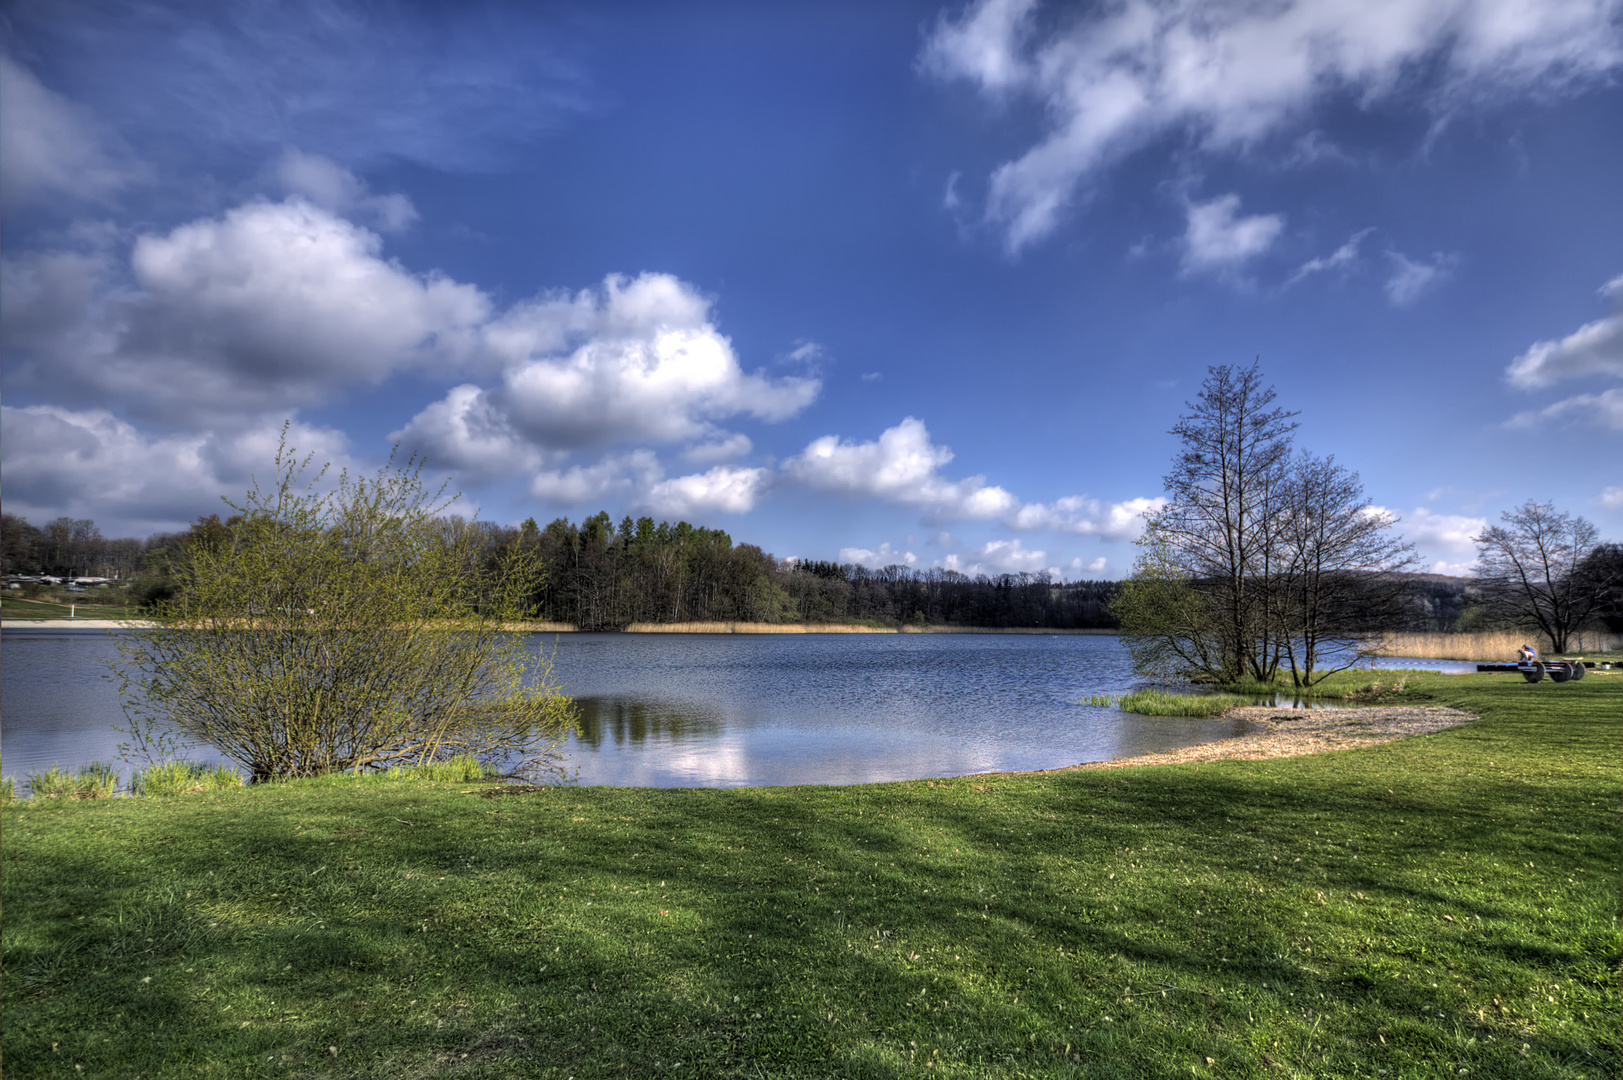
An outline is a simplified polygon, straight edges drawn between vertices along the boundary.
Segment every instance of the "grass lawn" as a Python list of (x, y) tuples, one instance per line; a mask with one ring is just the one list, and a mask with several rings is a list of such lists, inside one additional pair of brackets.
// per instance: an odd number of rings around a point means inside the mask
[(26, 599), (19, 597), (5, 597), (0, 603), (0, 616), (7, 620), (53, 620), (73, 617), (91, 619), (113, 619), (132, 618), (139, 614), (138, 609), (132, 606), (117, 604), (104, 604), (83, 600), (67, 603)]
[(1597, 674), (1579, 683), (1531, 685), (1506, 674), (1410, 678), (1408, 699), (1469, 708), (1480, 722), (1402, 743), (1311, 758), (829, 788), (714, 790), (554, 789), (484, 798), (480, 785), (335, 779), (171, 798), (13, 804), (4, 810), (4, 1063), (7, 1076), (709, 1077), (1617, 1077), (1620, 1071), (1619, 894), (1623, 784), (1623, 675)]

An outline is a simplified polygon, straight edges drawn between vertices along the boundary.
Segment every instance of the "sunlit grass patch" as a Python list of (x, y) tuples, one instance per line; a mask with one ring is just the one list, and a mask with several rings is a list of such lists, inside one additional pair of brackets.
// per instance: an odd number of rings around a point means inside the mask
[(130, 788), (131, 794), (139, 796), (169, 797), (242, 786), (242, 776), (229, 765), (208, 766), (190, 761), (162, 761), (132, 772)]
[(1080, 703), (1090, 706), (1121, 709), (1122, 711), (1151, 716), (1205, 718), (1217, 716), (1233, 708), (1253, 704), (1250, 698), (1227, 693), (1211, 694), (1180, 694), (1154, 689), (1146, 689), (1122, 695), (1091, 695)]
[(73, 772), (54, 765), (44, 770), (27, 773), (30, 792), (35, 798), (54, 799), (94, 799), (111, 797), (118, 789), (119, 773), (112, 765), (98, 761), (82, 766)]

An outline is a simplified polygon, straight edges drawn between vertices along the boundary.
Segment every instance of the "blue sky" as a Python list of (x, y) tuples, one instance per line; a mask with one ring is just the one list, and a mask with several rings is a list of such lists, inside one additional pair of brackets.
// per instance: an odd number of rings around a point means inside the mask
[(31, 1), (0, 6), (0, 334), (4, 507), (33, 520), (92, 516), (109, 536), (177, 529), (265, 475), (284, 421), (296, 446), (348, 468), (374, 469), (398, 442), (464, 491), (464, 507), (499, 522), (630, 513), (718, 526), (777, 555), (978, 571), (1051, 570), (1070, 580), (1129, 572), (1139, 513), (1157, 501), (1175, 446), (1167, 432), (1212, 365), (1260, 363), (1283, 405), (1301, 411), (1298, 445), (1358, 471), (1373, 502), (1398, 514), (1428, 568), (1462, 573), (1481, 527), (1529, 499), (1549, 500), (1623, 538), (1623, 3), (1618, 0), (1278, 0), (1271, 2), (644, 4)]

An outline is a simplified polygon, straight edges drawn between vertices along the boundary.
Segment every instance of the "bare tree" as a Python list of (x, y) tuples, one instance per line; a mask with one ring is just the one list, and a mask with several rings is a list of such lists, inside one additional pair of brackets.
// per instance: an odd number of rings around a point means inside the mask
[(1475, 577), (1491, 614), (1522, 628), (1539, 631), (1557, 653), (1567, 652), (1570, 636), (1593, 614), (1601, 597), (1580, 567), (1596, 546), (1597, 530), (1587, 519), (1556, 511), (1553, 503), (1528, 502), (1518, 509), (1501, 514), (1501, 525), (1491, 526), (1474, 539), (1478, 552)]
[(1309, 685), (1335, 671), (1344, 670), (1367, 656), (1364, 646), (1370, 632), (1399, 617), (1408, 586), (1399, 574), (1415, 565), (1414, 549), (1390, 532), (1399, 519), (1366, 499), (1358, 475), (1335, 463), (1333, 456), (1320, 459), (1304, 453), (1295, 463), (1284, 484), (1279, 538), (1282, 557), (1270, 592), (1277, 606), (1276, 625), (1282, 628), (1284, 649), (1295, 686)]
[(1282, 491), (1297, 414), (1274, 406), (1275, 391), (1264, 386), (1258, 364), (1246, 368), (1212, 367), (1199, 395), (1172, 430), (1184, 444), (1164, 482), (1169, 495), (1167, 506), (1147, 518), (1146, 543), (1158, 549), (1158, 575), (1185, 576), (1207, 600), (1209, 641), (1200, 648), (1202, 675), (1223, 683), (1245, 678), (1271, 680), (1280, 664), (1279, 637), (1271, 621), (1276, 613), (1268, 600), (1268, 583), (1279, 567), (1279, 517), (1283, 509)]

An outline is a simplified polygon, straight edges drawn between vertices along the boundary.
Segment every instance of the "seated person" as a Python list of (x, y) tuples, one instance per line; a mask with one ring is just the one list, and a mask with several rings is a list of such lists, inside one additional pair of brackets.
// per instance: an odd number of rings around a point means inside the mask
[(1537, 651), (1529, 645), (1525, 644), (1518, 649), (1518, 663), (1524, 664), (1539, 663), (1539, 657)]

